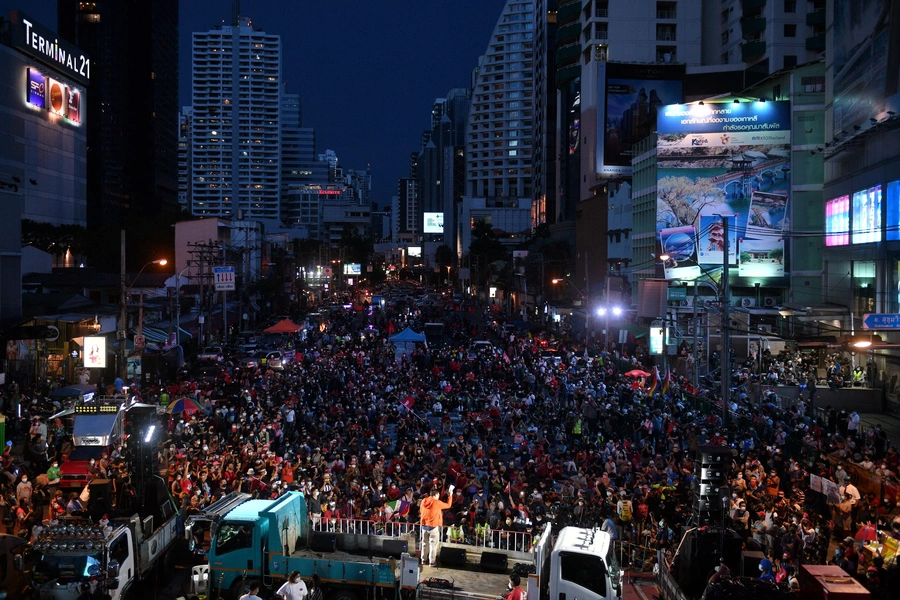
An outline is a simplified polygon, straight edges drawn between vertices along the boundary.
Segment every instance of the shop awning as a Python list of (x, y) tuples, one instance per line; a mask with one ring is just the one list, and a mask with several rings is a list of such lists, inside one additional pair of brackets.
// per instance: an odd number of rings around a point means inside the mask
[(625, 323), (620, 326), (620, 329), (626, 331), (637, 339), (643, 337), (649, 336), (649, 327), (637, 324), (631, 323)]

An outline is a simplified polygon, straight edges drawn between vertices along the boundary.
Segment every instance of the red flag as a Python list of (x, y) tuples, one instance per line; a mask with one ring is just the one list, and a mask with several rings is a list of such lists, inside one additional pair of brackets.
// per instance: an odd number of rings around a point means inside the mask
[(392, 335), (395, 331), (395, 327), (393, 321), (389, 321), (387, 328), (388, 335)]
[(406, 396), (401, 402), (402, 405), (409, 410), (413, 410), (414, 405), (415, 403), (415, 399), (411, 396)]

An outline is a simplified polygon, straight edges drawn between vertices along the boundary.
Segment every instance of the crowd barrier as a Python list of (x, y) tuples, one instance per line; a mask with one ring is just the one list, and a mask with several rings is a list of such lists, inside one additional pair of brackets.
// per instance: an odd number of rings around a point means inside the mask
[(327, 519), (323, 518), (312, 520), (312, 531), (321, 532), (373, 535), (377, 535), (389, 537), (402, 537), (415, 534), (417, 524), (399, 521), (381, 521), (357, 519)]

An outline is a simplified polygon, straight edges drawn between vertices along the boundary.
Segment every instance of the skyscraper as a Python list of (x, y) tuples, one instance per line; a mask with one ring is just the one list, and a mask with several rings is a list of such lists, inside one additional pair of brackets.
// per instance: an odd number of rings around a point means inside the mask
[(555, 52), (557, 0), (536, 0), (534, 16), (534, 55), (533, 92), (534, 112), (532, 141), (533, 153), (532, 222), (535, 226), (544, 223), (554, 224), (556, 215), (556, 142), (557, 98), (555, 82), (555, 66), (552, 62)]
[(192, 96), (193, 118), (192, 143), (192, 184), (193, 214), (251, 219), (280, 217), (280, 206), (282, 169), (281, 160), (281, 99), (282, 49), (280, 36), (267, 34), (254, 27), (249, 18), (235, 14), (231, 25), (192, 34)]
[(487, 198), (508, 197), (514, 199), (532, 196), (532, 122), (533, 118), (532, 95), (533, 59), (533, 1), (508, 0), (498, 20), (487, 46), (481, 66), (477, 73), (471, 103), (466, 141), (466, 196)]
[(76, 0), (57, 0), (58, 34), (86, 52), (92, 59), (90, 99), (86, 106), (87, 154), (87, 221), (90, 228), (106, 225), (119, 225), (128, 217), (140, 218), (158, 214), (161, 210), (174, 212), (178, 210), (177, 181), (178, 99), (178, 0), (147, 0), (143, 2), (83, 2)]

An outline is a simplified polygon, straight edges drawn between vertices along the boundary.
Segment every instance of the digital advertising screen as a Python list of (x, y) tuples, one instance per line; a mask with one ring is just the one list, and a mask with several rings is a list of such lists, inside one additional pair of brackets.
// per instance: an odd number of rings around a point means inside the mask
[(886, 190), (886, 203), (887, 207), (886, 224), (886, 240), (900, 240), (900, 179), (887, 183)]
[(878, 185), (853, 193), (852, 214), (852, 244), (875, 242), (881, 241), (882, 223), (882, 187)]
[(36, 70), (28, 68), (28, 103), (34, 106), (42, 109), (46, 107), (45, 100), (45, 91), (46, 79), (43, 74)]
[[(657, 121), (657, 231), (696, 229), (698, 264), (722, 264), (724, 241), (721, 216), (728, 216), (729, 232), (729, 262), (741, 263), (741, 255), (749, 261), (743, 270), (759, 277), (781, 277), (784, 273), (784, 246), (783, 231), (790, 228), (790, 103), (786, 101), (730, 101), (659, 106)], [(692, 269), (676, 276), (683, 280), (700, 269)], [(743, 245), (734, 240), (740, 240), (753, 250), (745, 254)]]
[(407, 249), (407, 253), (408, 257), (415, 258), (413, 257), (420, 258), (422, 255), (422, 246), (409, 246)]
[(645, 65), (621, 63), (598, 62), (599, 102), (597, 120), (596, 172), (602, 175), (631, 174), (632, 145), (652, 134), (656, 127), (658, 111), (662, 106), (682, 102), (685, 65)]
[(343, 270), (344, 275), (357, 275), (361, 274), (361, 263), (345, 263), (344, 266), (344, 272)]
[(84, 366), (88, 368), (94, 368), (105, 369), (107, 365), (106, 338), (98, 336), (94, 337), (84, 336), (83, 358)]
[(423, 214), (424, 220), (424, 224), (423, 233), (444, 233), (444, 216), (443, 212), (426, 212)]
[(826, 237), (825, 239), (826, 247), (848, 245), (850, 238), (850, 198), (847, 194), (827, 201), (825, 207), (825, 225)]

